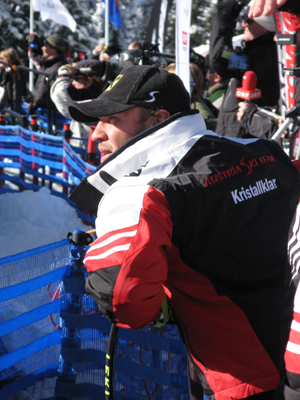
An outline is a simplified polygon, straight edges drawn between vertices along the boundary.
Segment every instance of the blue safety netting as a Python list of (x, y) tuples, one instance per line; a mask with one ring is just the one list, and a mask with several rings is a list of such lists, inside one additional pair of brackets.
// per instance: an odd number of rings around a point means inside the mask
[[(40, 129), (40, 131), (46, 132), (47, 133), (49, 129), (48, 112), (48, 110), (43, 108), (38, 108), (35, 113), (37, 117), (37, 123)], [(55, 124), (55, 129), (58, 130), (62, 130), (65, 122), (71, 123), (71, 119), (65, 117), (60, 113), (56, 110), (51, 109), (50, 114), (52, 124)], [(30, 121), (29, 104), (30, 103), (22, 101), (20, 109), (21, 113), (27, 115), (29, 124), (30, 124)], [(1, 108), (1, 103), (0, 105), (0, 110)]]
[[(85, 293), (84, 282), (86, 275), (82, 262), (86, 249), (84, 246), (74, 246), (68, 239), (12, 256), (0, 259), (0, 400), (62, 400), (66, 399), (99, 400), (105, 399), (104, 382), (105, 359), (111, 323), (103, 317), (94, 301)], [(148, 326), (142, 330), (119, 329), (115, 355), (114, 396), (115, 400), (136, 399), (160, 400), (165, 399), (188, 400), (188, 393), (186, 351), (177, 329), (173, 324), (159, 329)]]
[(0, 399), (44, 399), (51, 398), (54, 389), (61, 346), (61, 336), (59, 330), (55, 330), (56, 322), (59, 318), (60, 306), (60, 299), (54, 295), (65, 272), (69, 263), (69, 241), (66, 240), (5, 258), (0, 259), (0, 330), (1, 334), (0, 343)]
[(76, 208), (79, 214), (80, 218), (92, 224), (94, 220), (92, 216), (75, 206), (68, 198), (68, 194), (79, 184), (81, 179), (95, 170), (95, 166), (85, 162), (61, 136), (55, 136), (27, 130), (18, 125), (5, 125), (0, 127), (0, 193), (22, 191), (27, 189), (34, 190), (38, 190), (43, 186), (48, 186), (52, 194), (58, 196), (65, 198), (70, 204)]
[[(105, 361), (111, 323), (102, 315), (94, 301), (85, 293), (84, 284), (86, 273), (82, 261), (86, 250), (85, 246), (75, 246), (68, 239), (9, 257), (0, 259), (0, 400), (64, 400), (68, 399), (91, 400), (105, 400)], [(114, 398), (118, 400), (133, 399), (161, 400), (165, 399), (188, 400), (186, 351), (176, 327), (171, 325), (159, 329), (149, 326), (142, 330), (119, 329), (115, 354)], [(47, 184), (53, 194), (68, 199), (68, 195), (84, 176), (94, 171), (95, 167), (85, 162), (62, 137), (27, 130), (19, 126), (0, 126), (0, 193), (36, 190)], [(95, 219), (83, 210), (77, 208), (79, 216), (91, 225)]]

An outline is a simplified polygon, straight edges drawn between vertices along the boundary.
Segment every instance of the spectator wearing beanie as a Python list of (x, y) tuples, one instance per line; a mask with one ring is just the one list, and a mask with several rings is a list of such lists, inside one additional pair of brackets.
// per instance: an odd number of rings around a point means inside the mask
[[(66, 44), (66, 40), (60, 36), (56, 34), (52, 34), (45, 40), (43, 45), (41, 48), (43, 55), (37, 55), (34, 60), (34, 62), (38, 70), (45, 73), (49, 76), (49, 81), (51, 87), (56, 78), (58, 69), (63, 65), (68, 64), (65, 58)], [(48, 86), (45, 79), (45, 75), (39, 75), (36, 84), (33, 103), (31, 103), (29, 111), (33, 115), (39, 107), (43, 108), (47, 108), (48, 92)]]

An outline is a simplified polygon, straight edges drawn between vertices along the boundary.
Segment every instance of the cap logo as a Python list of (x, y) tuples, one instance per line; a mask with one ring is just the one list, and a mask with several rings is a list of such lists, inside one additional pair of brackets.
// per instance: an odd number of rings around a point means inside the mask
[(80, 103), (81, 104), (82, 103), (91, 102), (92, 100), (93, 99), (89, 99), (85, 100), (78, 101), (75, 103)]
[(82, 67), (78, 70), (80, 70), (80, 72), (91, 72), (92, 71), (91, 67)]
[(110, 91), (118, 82), (123, 76), (124, 75), (118, 75), (112, 83), (105, 91)]
[(155, 102), (156, 98), (155, 100), (155, 94), (160, 92), (158, 91), (153, 91), (148, 94), (152, 97), (151, 98), (150, 100), (144, 100), (144, 102), (150, 102), (148, 103)]

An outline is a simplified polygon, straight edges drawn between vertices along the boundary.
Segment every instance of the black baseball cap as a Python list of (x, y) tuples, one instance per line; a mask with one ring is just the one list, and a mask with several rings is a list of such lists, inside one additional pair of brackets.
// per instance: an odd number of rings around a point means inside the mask
[(190, 103), (190, 97), (181, 79), (175, 74), (168, 72), (164, 69), (153, 66), (141, 65), (133, 65), (122, 70), (112, 83), (98, 98), (70, 104), (68, 109), (71, 117), (78, 122), (91, 122), (95, 121), (100, 117), (108, 116), (120, 113), (135, 107), (142, 107), (150, 109), (166, 109), (171, 115), (181, 111), (189, 110), (191, 108)]
[(103, 75), (105, 69), (104, 64), (100, 61), (98, 60), (91, 59), (87, 60), (84, 60), (77, 62), (75, 72), (74, 74), (77, 75), (86, 76), (90, 77), (95, 75), (101, 77), (101, 75)]

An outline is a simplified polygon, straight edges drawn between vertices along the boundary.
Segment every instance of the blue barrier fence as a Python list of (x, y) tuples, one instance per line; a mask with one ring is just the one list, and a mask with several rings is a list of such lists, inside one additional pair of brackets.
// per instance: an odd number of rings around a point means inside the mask
[(79, 183), (81, 179), (95, 170), (94, 166), (86, 163), (62, 137), (39, 133), (27, 130), (18, 125), (0, 126), (0, 193), (16, 192), (28, 189), (33, 190), (37, 190), (44, 185), (48, 186), (52, 194), (66, 199), (70, 204), (76, 208), (81, 219), (93, 225), (94, 219), (92, 216), (77, 207), (68, 199), (68, 195)]
[[(0, 400), (65, 400), (69, 399), (90, 400), (105, 400), (105, 359), (111, 324), (100, 312), (94, 301), (85, 293), (84, 284), (86, 273), (82, 262), (87, 246), (78, 246), (66, 239), (59, 242), (0, 259)], [(115, 355), (114, 399), (119, 400), (135, 399), (162, 400), (188, 400), (186, 351), (176, 327), (171, 325), (158, 329), (149, 326), (142, 330), (119, 329)], [(0, 126), (0, 193), (16, 192), (28, 189), (37, 190), (44, 185), (51, 187), (52, 194), (68, 199), (68, 194), (82, 178), (93, 171), (95, 167), (85, 163), (61, 137), (32, 132), (18, 126)], [(94, 217), (77, 208), (79, 216), (90, 224), (94, 224)]]
[[(85, 293), (84, 284), (86, 273), (82, 261), (87, 247), (71, 244), (68, 239), (12, 256), (0, 259), (0, 333), (0, 400), (62, 400), (66, 399), (95, 400), (105, 399), (104, 380), (105, 357), (107, 349), (108, 337), (111, 326), (110, 322), (103, 317), (94, 301)], [(148, 327), (143, 330), (135, 330), (119, 329), (115, 357), (114, 397), (116, 400), (137, 399), (147, 399), (152, 400), (173, 399), (188, 400), (188, 388), (186, 366), (186, 351), (176, 327), (171, 325), (160, 329)]]

